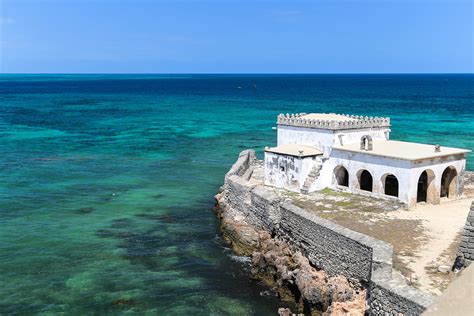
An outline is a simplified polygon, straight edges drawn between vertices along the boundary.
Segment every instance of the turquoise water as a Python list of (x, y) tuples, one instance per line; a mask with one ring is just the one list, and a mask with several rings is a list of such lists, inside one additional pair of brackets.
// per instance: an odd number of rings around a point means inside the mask
[[(280, 112), (338, 112), (354, 114), (391, 116), (392, 120), (392, 138), (474, 149), (474, 75), (146, 75), (0, 75), (0, 164), (1, 168), (0, 197), (0, 314), (96, 314), (129, 312), (171, 315), (272, 315), (280, 305), (264, 286), (248, 278), (246, 262), (234, 256), (221, 243), (213, 210), (213, 197), (222, 183), (224, 175), (241, 150), (275, 144), (275, 119)], [(468, 162), (468, 169), (474, 170), (472, 155)]]

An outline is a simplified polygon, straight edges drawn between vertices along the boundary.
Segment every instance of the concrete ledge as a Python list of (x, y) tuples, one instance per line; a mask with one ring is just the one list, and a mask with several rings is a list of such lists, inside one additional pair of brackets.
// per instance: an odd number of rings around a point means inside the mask
[(256, 155), (254, 150), (244, 150), (239, 154), (239, 158), (238, 159), (232, 166), (225, 176), (226, 178), (232, 175), (235, 175), (240, 176), (244, 175), (247, 170), (250, 166), (256, 159)]
[(407, 315), (420, 315), (428, 306), (432, 304), (433, 300), (432, 296), (406, 284), (405, 280), (400, 275), (398, 278), (394, 275), (382, 272), (374, 272), (370, 285), (369, 303), (371, 315), (386, 315), (395, 311)]

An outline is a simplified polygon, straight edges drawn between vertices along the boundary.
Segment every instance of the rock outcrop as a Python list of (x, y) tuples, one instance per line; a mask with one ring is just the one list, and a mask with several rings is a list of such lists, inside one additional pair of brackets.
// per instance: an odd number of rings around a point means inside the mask
[(292, 250), (287, 243), (272, 236), (266, 231), (247, 223), (244, 216), (226, 205), (220, 193), (216, 197), (216, 210), (220, 218), (221, 230), (225, 240), (237, 254), (250, 256), (252, 265), (251, 273), (254, 278), (261, 280), (274, 289), (282, 300), (294, 302), (300, 311), (307, 315), (321, 315), (321, 311), (326, 315), (340, 315), (344, 314), (357, 315), (364, 315), (366, 308), (365, 304), (366, 290), (357, 282), (352, 283), (346, 278), (342, 276), (330, 276), (326, 273), (313, 267), (305, 256), (299, 251)]

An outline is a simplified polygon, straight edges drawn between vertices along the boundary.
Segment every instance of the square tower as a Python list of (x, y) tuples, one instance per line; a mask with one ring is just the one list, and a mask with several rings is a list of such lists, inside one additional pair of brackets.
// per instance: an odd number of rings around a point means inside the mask
[(367, 141), (372, 140), (389, 140), (390, 126), (390, 118), (368, 117), (330, 113), (314, 113), (310, 114), (302, 113), (297, 114), (279, 114), (277, 121), (278, 127), (277, 146), (293, 144), (304, 145), (314, 147), (321, 150), (326, 158), (330, 154), (332, 146), (360, 143), (364, 135), (367, 136)]

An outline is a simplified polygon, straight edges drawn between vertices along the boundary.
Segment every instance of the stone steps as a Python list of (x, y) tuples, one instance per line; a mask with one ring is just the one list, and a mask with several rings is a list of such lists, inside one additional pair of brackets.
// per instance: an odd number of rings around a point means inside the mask
[(318, 164), (313, 167), (305, 180), (305, 181), (300, 191), (300, 192), (304, 194), (308, 194), (309, 193), (309, 189), (311, 186), (316, 180), (319, 177), (321, 168), (322, 168), (322, 164)]

